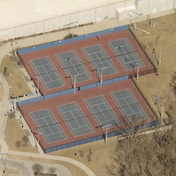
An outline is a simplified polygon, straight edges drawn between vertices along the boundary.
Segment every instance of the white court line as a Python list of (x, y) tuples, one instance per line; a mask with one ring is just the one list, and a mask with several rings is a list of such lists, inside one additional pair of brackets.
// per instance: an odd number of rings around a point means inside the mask
[[(54, 73), (58, 79), (57, 79), (58, 81), (59, 79), (63, 86), (64, 84), (64, 83), (63, 79), (62, 79), (57, 71), (57, 69), (55, 67), (52, 63), (51, 59), (47, 58), (48, 64), (49, 65), (50, 65), (53, 70)], [(50, 76), (48, 75), (49, 77), (52, 78)], [(45, 67), (44, 69), (46, 70)], [(46, 73), (48, 74), (48, 72)], [(54, 79), (53, 81), (55, 81)], [(52, 80), (53, 79), (51, 79), (51, 80)], [(47, 82), (46, 81), (46, 83), (47, 83)]]
[[(145, 66), (145, 65), (139, 56), (137, 52), (134, 53), (136, 54), (132, 53), (135, 55), (138, 55), (137, 56), (137, 60), (139, 63), (139, 60), (142, 67)], [(133, 47), (127, 38), (124, 38), (124, 39), (128, 45), (129, 48), (133, 51), (135, 51)], [(136, 41), (135, 40), (135, 42), (136, 42)], [(141, 48), (140, 49), (141, 51)], [(142, 52), (143, 52), (143, 51), (142, 50)], [(135, 56), (135, 57), (136, 57), (136, 56)]]
[[(73, 76), (69, 70), (70, 69), (75, 69), (73, 70), (77, 73), (74, 75), (81, 74), (79, 73), (84, 74), (85, 74), (89, 80), (92, 79), (92, 78), (84, 65), (82, 64), (85, 64), (80, 61), (82, 61), (78, 55), (77, 54), (75, 50), (72, 50), (68, 52), (62, 53), (63, 54), (69, 53), (73, 52), (72, 53), (74, 56), (70, 58), (69, 59), (69, 63), (72, 65), (67, 68), (67, 64), (64, 64), (68, 62), (66, 61), (64, 62), (63, 58), (60, 57), (58, 53), (58, 57), (61, 59), (57, 59), (59, 63), (60, 61), (61, 63), (61, 65), (65, 68), (66, 68), (67, 75), (69, 76)], [(70, 61), (73, 61), (73, 59), (77, 61), (77, 64), (75, 65), (72, 64), (74, 63)], [(80, 67), (81, 71), (82, 70), (81, 72), (76, 69), (75, 67)]]
[[(132, 96), (128, 96), (123, 98), (126, 103), (127, 106), (128, 104), (128, 106), (131, 110), (133, 113), (134, 114), (135, 114), (133, 110), (130, 106), (131, 105), (135, 105), (139, 106), (139, 102), (136, 102)], [(134, 101), (134, 103), (129, 104), (126, 99), (127, 98), (129, 97), (132, 98)], [(141, 111), (140, 107), (139, 110)]]
[[(129, 94), (134, 101), (135, 102), (136, 102), (143, 115), (146, 116), (146, 113), (145, 112), (139, 103), (134, 95), (129, 88), (128, 90), (127, 90)], [(144, 99), (144, 101), (145, 101), (145, 100)]]
[[(118, 46), (119, 47), (115, 47), (109, 42), (108, 41), (108, 46), (109, 44), (112, 51), (121, 64), (121, 66), (125, 69), (123, 70), (128, 70), (126, 66), (124, 65), (122, 60), (119, 55), (119, 54), (116, 50), (116, 48), (120, 47)], [(123, 55), (125, 55), (124, 51), (123, 50)], [(120, 55), (121, 55), (122, 54), (120, 54)]]
[[(77, 106), (75, 107), (78, 109), (75, 109), (79, 111), (81, 115), (83, 115), (85, 116), (81, 116), (80, 118), (84, 118), (83, 119), (86, 125), (82, 126), (79, 124), (78, 119), (80, 117), (76, 118), (75, 116), (75, 119), (78, 123), (80, 128), (73, 128), (75, 129), (79, 129), (83, 127), (88, 127), (90, 132), (94, 131), (92, 129), (91, 127), (90, 129), (91, 125), (87, 120), (85, 117), (86, 117), (84, 114), (81, 109), (79, 105), (76, 103)], [(74, 116), (74, 115), (73, 114), (73, 116)]]
[(115, 52), (115, 53), (120, 61), (122, 65), (122, 67), (126, 67), (123, 69), (128, 70), (128, 67), (127, 69), (125, 62), (124, 64), (122, 57), (121, 59), (121, 55), (125, 55), (126, 57), (126, 59), (128, 59), (127, 54), (124, 52), (123, 47), (122, 45), (121, 47), (122, 52), (123, 50), (123, 54), (118, 55), (118, 52), (116, 48), (119, 48), (117, 47), (113, 47)]
[[(123, 67), (127, 68), (124, 70), (129, 70), (126, 66), (126, 64), (129, 64), (127, 63), (125, 63), (121, 60), (123, 59), (120, 59), (121, 56), (119, 54), (116, 49), (117, 48), (121, 47), (122, 49), (124, 46), (128, 46), (126, 47), (130, 48), (130, 52), (132, 53), (134, 58), (135, 58), (136, 61), (137, 62), (140, 62), (141, 67), (145, 66), (145, 65), (140, 58), (137, 52), (134, 53), (134, 51), (133, 53), (134, 49), (131, 44), (128, 40), (127, 38), (121, 38), (121, 39), (110, 41), (109, 40), (108, 44), (115, 55), (118, 57), (122, 64), (122, 68)], [(121, 40), (123, 40), (126, 42), (124, 43), (126, 44), (115, 47), (113, 46), (112, 42), (117, 42)], [(127, 58), (128, 59), (130, 58), (128, 57), (127, 56), (129, 55), (127, 55), (128, 53), (123, 50), (124, 55), (126, 55)], [(132, 62), (136, 62), (135, 61), (132, 61), (130, 60), (131, 62), (130, 63)]]
[[(114, 115), (116, 114), (113, 114), (111, 109), (110, 106), (107, 101), (104, 101), (106, 100), (101, 97), (104, 102), (103, 103), (107, 108), (108, 108), (105, 112), (108, 112), (106, 111), (110, 112), (111, 115), (112, 113), (112, 119), (110, 119), (109, 115), (108, 117), (106, 116), (105, 115), (103, 110), (100, 108), (100, 106), (102, 103), (101, 103), (97, 104), (99, 108), (101, 111), (101, 112), (105, 118), (106, 120), (107, 121), (114, 119)], [(109, 119), (110, 120), (108, 120), (108, 119)]]
[[(100, 59), (97, 54), (98, 53), (102, 53), (101, 50), (100, 52), (96, 52), (89, 54), (89, 56), (93, 62), (94, 65), (96, 65), (95, 68), (102, 68), (106, 66), (107, 67), (105, 64), (106, 64), (107, 62), (108, 66), (112, 67), (112, 64), (108, 61), (110, 60), (104, 59)], [(97, 58), (94, 57), (92, 56), (95, 55), (96, 57)], [(97, 65), (102, 65), (100, 67)], [(96, 60), (93, 59), (95, 58)], [(98, 63), (99, 62), (101, 63)]]
[[(89, 108), (93, 113), (90, 115), (94, 116), (95, 114), (95, 119), (97, 123), (98, 124), (102, 124), (102, 122), (105, 122), (103, 121), (99, 121), (97, 117), (96, 118), (96, 114), (101, 113), (105, 118), (107, 123), (109, 120), (112, 120), (116, 121), (117, 124), (119, 124), (119, 121), (116, 117), (116, 116), (112, 110), (111, 106), (110, 105), (106, 100), (106, 99), (102, 94), (101, 96), (97, 96), (90, 98), (84, 100), (84, 102), (88, 102), (86, 103), (84, 103), (88, 106), (88, 110)], [(105, 116), (104, 111), (100, 108), (99, 104), (103, 104), (101, 103), (96, 104), (92, 105), (89, 105), (88, 101), (87, 100), (95, 98), (97, 98), (97, 97), (101, 98), (101, 102), (102, 100), (104, 105), (105, 104), (107, 107), (108, 108), (105, 112), (107, 111), (110, 112), (110, 113), (112, 117), (111, 119), (110, 119), (109, 115), (108, 117)], [(97, 107), (101, 110), (99, 112), (95, 112), (90, 108), (94, 106), (99, 106)]]
[[(124, 96), (123, 98), (116, 98), (114, 94), (113, 96), (113, 93), (116, 93), (121, 91), (111, 92), (110, 95), (111, 96), (113, 100), (116, 104), (120, 111), (126, 116), (134, 115), (137, 113), (134, 113), (130, 106), (128, 105), (131, 105), (127, 103), (125, 99), (127, 97), (131, 97), (134, 101), (136, 103), (132, 103), (137, 105), (139, 109), (141, 114), (146, 118), (147, 116), (145, 112), (139, 103), (136, 99), (134, 95), (130, 90), (131, 89), (124, 89), (128, 92), (128, 96)], [(123, 107), (128, 107), (130, 108), (133, 113), (134, 114), (130, 114), (126, 115), (126, 112), (125, 112)], [(119, 100), (122, 99), (126, 102), (126, 105), (122, 106), (122, 107), (120, 106), (119, 105), (118, 99)]]
[[(58, 79), (62, 86), (65, 85), (64, 81), (60, 76), (58, 72), (57, 72), (55, 67), (54, 67), (50, 58), (48, 57), (44, 58), (40, 58), (34, 60), (40, 60), (44, 59), (44, 60), (48, 62), (39, 66), (35, 66), (32, 61), (35, 61), (33, 60), (32, 60), (31, 59), (30, 64), (31, 62), (34, 70), (41, 79), (43, 81), (41, 81), (46, 89), (48, 90), (50, 89), (47, 84), (48, 83), (50, 83), (52, 81), (57, 81)], [(49, 75), (50, 72), (52, 72), (56, 75), (57, 79), (56, 80), (52, 80), (50, 76)], [(46, 74), (50, 79), (51, 81), (48, 81), (47, 82), (43, 80), (42, 75), (43, 75)], [(42, 65), (49, 65), (52, 69), (52, 71), (46, 71), (45, 67)], [(39, 73), (37, 68), (39, 67), (42, 67), (45, 71), (45, 73)]]
[[(86, 74), (86, 76), (90, 79), (91, 79), (91, 75), (90, 77), (89, 73), (86, 68), (83, 64), (82, 62), (82, 65), (79, 66), (83, 69), (83, 73), (81, 74)], [(79, 56), (77, 54), (75, 50), (73, 53), (76, 59), (78, 60), (79, 64), (81, 64), (81, 60)], [(79, 74), (81, 73), (76, 73)]]
[[(72, 124), (71, 126), (71, 120), (75, 120), (79, 127), (81, 127), (78, 122), (79, 116), (77, 119), (72, 113), (73, 110), (78, 110), (80, 112), (81, 116), (81, 118), (83, 118), (87, 125), (87, 127), (89, 127), (90, 132), (93, 132), (94, 131), (91, 125), (87, 120), (85, 115), (78, 104), (76, 103), (78, 102), (71, 102), (73, 103), (69, 103), (62, 105), (61, 106), (61, 107), (57, 106), (56, 108), (60, 110), (61, 112), (62, 117), (66, 123), (66, 124), (70, 130), (73, 135), (73, 136), (77, 136), (75, 131), (73, 130), (76, 129), (80, 129), (78, 128), (71, 128)], [(74, 104), (74, 109), (66, 111), (63, 112), (62, 109), (63, 106), (67, 105), (71, 105), (69, 104)], [(69, 119), (68, 120), (64, 114), (65, 113), (69, 112), (71, 113), (73, 118)]]
[[(78, 129), (84, 127), (89, 127), (88, 122), (86, 120), (85, 116), (75, 117), (72, 112), (74, 111), (70, 111), (72, 115), (74, 118), (74, 119), (78, 125), (78, 128), (72, 128), (74, 129)], [(86, 125), (87, 124), (88, 125), (82, 126), (79, 124), (79, 120), (77, 119), (80, 119), (81, 117), (84, 121)], [(80, 112), (79, 108), (78, 110), (77, 108), (76, 110)], [(82, 112), (79, 114), (83, 115)]]
[[(86, 50), (86, 48), (84, 48), (84, 52), (85, 52), (94, 68), (97, 69), (97, 68), (99, 69), (105, 67), (105, 65), (103, 65), (107, 63), (109, 67), (112, 67), (114, 71), (115, 72), (111, 74), (111, 75), (115, 73), (117, 73), (117, 69), (113, 66), (113, 64), (109, 58), (108, 54), (106, 52), (103, 48), (102, 45), (95, 45), (92, 47), (97, 47), (99, 48), (99, 52), (98, 49), (96, 52), (92, 52), (88, 53)], [(101, 53), (104, 58), (102, 59), (100, 59), (97, 55), (97, 53)], [(96, 62), (101, 62), (99, 63), (103, 66), (101, 67), (97, 66), (100, 65)], [(92, 56), (92, 55), (96, 55), (96, 58)]]
[[(67, 139), (67, 137), (64, 132), (61, 128), (59, 124), (57, 122), (58, 122), (55, 117), (51, 110), (49, 109), (45, 109), (43, 110), (47, 110), (47, 111), (50, 116), (47, 117), (49, 117), (55, 122), (56, 122), (58, 128), (58, 130), (60, 133), (58, 134), (62, 134), (63, 140)], [(47, 140), (49, 141), (46, 143), (51, 143), (47, 137), (48, 136), (44, 134), (46, 133), (44, 132), (42, 127), (39, 129), (43, 132), (44, 136), (44, 140), (46, 138), (45, 142)], [(49, 128), (50, 131), (52, 131), (48, 124), (45, 125)]]
[[(138, 103), (131, 95), (125, 96), (121, 98), (117, 98), (113, 95), (114, 98), (119, 104), (118, 100), (124, 100), (126, 104), (122, 106), (119, 107), (121, 108), (134, 104), (138, 104)], [(125, 98), (129, 98), (128, 97), (132, 98), (134, 101), (134, 103), (130, 104), (127, 102)], [(116, 93), (116, 92), (115, 91), (115, 93)]]

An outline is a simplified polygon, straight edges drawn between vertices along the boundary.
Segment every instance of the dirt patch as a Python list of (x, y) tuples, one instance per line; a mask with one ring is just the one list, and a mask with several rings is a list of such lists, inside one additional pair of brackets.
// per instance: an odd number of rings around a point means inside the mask
[[(9, 56), (5, 56), (5, 57), (2, 62), (1, 65), (1, 73), (4, 77), (8, 83), (10, 88), (9, 91), (9, 97), (11, 96), (16, 97), (31, 93), (31, 91), (28, 86), (25, 80), (21, 74), (19, 69), (18, 66), (11, 61)], [(9, 76), (5, 76), (4, 74), (4, 70), (5, 66), (10, 74)]]
[[(143, 29), (151, 33), (150, 34), (150, 35), (147, 34), (138, 30), (134, 33), (134, 34), (145, 50), (150, 59), (155, 65), (158, 71), (158, 74), (149, 75), (145, 76), (139, 78), (138, 85), (142, 91), (143, 93), (155, 110), (157, 112), (159, 111), (156, 105), (154, 105), (154, 102), (152, 97), (156, 95), (161, 99), (166, 100), (169, 93), (170, 94), (171, 93), (170, 88), (170, 84), (171, 76), (175, 69), (176, 69), (175, 60), (175, 52), (174, 47), (175, 49), (176, 33), (176, 14), (174, 14), (159, 18), (153, 19), (154, 24), (155, 22), (155, 27), (151, 27), (149, 24), (149, 20), (142, 22), (138, 23), (137, 26), (138, 28)], [(157, 61), (154, 59), (153, 48), (155, 48), (156, 55), (159, 61), (161, 60), (160, 66), (158, 66)]]
[(97, 141), (92, 143), (88, 143), (83, 145), (70, 148), (55, 152), (51, 153), (51, 155), (65, 156), (68, 157), (72, 158), (79, 161), (89, 167), (95, 174), (97, 176), (101, 175), (104, 176), (108, 175), (107, 172), (106, 168), (106, 164), (109, 163), (114, 162), (109, 158), (113, 157), (113, 153), (116, 145), (117, 139), (116, 137), (113, 137), (108, 139), (108, 143), (106, 145), (104, 141), (104, 140)]
[[(5, 140), (7, 144), (8, 145), (10, 150), (22, 151), (27, 152), (35, 152), (35, 153), (37, 152), (36, 148), (31, 145), (29, 141), (27, 142), (28, 143), (24, 142), (23, 138), (26, 134), (24, 132), (22, 128), (19, 124), (15, 117), (13, 118), (8, 118), (7, 120), (5, 132), (5, 136), (6, 136)], [(17, 142), (17, 141), (19, 141), (18, 145)]]

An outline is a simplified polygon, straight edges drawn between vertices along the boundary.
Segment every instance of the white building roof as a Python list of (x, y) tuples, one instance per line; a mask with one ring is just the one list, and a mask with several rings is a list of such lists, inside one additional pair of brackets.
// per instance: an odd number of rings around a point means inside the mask
[(48, 19), (65, 15), (94, 8), (123, 1), (124, 0), (0, 0), (0, 30), (9, 29), (15, 27), (33, 23), (33, 22), (42, 21)]

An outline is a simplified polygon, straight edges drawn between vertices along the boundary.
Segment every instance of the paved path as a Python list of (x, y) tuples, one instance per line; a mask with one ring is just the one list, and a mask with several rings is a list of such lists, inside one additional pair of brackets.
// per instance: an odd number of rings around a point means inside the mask
[(23, 152), (11, 151), (9, 149), (8, 153), (9, 155), (24, 156), (31, 158), (35, 158), (46, 159), (60, 161), (66, 162), (74, 165), (78, 167), (84, 171), (86, 173), (87, 173), (88, 176), (95, 176), (95, 174), (86, 166), (80, 162), (76, 160), (66, 157), (61, 156), (57, 156), (44, 154), (39, 154), (27, 152)]
[(9, 169), (10, 169), (18, 170), (20, 172), (16, 175), (21, 176), (32, 176), (34, 172), (33, 168), (34, 164), (40, 164), (43, 168), (43, 173), (49, 173), (49, 168), (51, 168), (51, 167), (56, 169), (55, 174), (57, 174), (59, 176), (72, 176), (71, 172), (64, 166), (57, 164), (44, 163), (31, 161), (22, 160), (18, 160), (10, 158), (4, 158), (4, 163), (0, 163), (0, 170), (4, 170), (5, 171)]

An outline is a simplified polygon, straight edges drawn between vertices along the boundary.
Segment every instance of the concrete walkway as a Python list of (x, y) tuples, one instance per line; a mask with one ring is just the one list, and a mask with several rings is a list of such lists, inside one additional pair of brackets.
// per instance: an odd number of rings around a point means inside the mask
[(44, 154), (38, 154), (34, 153), (26, 152), (10, 151), (9, 149), (8, 153), (9, 155), (24, 156), (31, 158), (49, 159), (50, 160), (61, 161), (69, 163), (74, 165), (78, 167), (84, 171), (86, 173), (87, 173), (88, 176), (95, 176), (95, 174), (86, 166), (80, 162), (76, 160), (66, 157), (61, 156), (57, 156)]
[[(25, 160), (18, 160), (10, 158), (4, 158), (4, 163), (0, 163), (0, 170), (4, 170), (5, 171), (10, 169), (17, 170), (18, 172), (18, 173), (14, 175), (23, 176), (32, 176), (34, 172), (33, 167), (36, 163), (37, 164), (41, 165), (43, 169), (42, 172), (45, 173), (52, 173), (48, 170), (51, 168), (54, 168), (55, 170), (55, 172), (53, 172), (59, 176), (72, 176), (71, 172), (64, 166), (57, 164), (53, 164), (48, 163), (33, 161), (34, 160), (29, 161)], [(12, 173), (11, 174), (12, 176)]]

